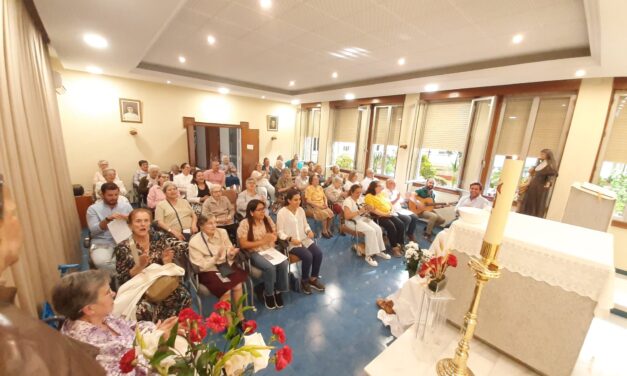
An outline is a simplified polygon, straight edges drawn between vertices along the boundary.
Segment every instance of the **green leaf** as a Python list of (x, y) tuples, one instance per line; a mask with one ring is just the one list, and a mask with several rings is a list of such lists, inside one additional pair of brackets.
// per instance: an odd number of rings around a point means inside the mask
[(232, 338), (230, 342), (229, 347), (231, 349), (235, 348), (239, 343), (241, 339), (241, 335), (238, 334)]
[(178, 331), (178, 321), (177, 321), (172, 328), (168, 339), (166, 343), (168, 347), (174, 347), (175, 342)]

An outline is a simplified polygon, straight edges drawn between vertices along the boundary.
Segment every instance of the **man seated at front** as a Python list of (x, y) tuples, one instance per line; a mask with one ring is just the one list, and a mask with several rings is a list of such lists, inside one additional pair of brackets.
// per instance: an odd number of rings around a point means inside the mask
[[(427, 220), (427, 226), (423, 234), (426, 240), (432, 240), (432, 233), (433, 229), (436, 225), (441, 226), (446, 221), (439, 214), (432, 210), (424, 210), (429, 208), (417, 200), (416, 203), (417, 209), (422, 211), (418, 216)], [(429, 178), (423, 187), (415, 191), (415, 195), (419, 198), (424, 199), (431, 199), (435, 204), (435, 194), (433, 190), (435, 186), (435, 181), (433, 178)]]
[(123, 200), (118, 187), (115, 183), (107, 182), (100, 187), (100, 195), (102, 199), (97, 201), (88, 208), (86, 215), (87, 223), (90, 231), (91, 239), (90, 257), (95, 266), (115, 273), (116, 269), (114, 254), (114, 248), (116, 244), (108, 228), (108, 224), (115, 220), (122, 220), (126, 221), (128, 215), (133, 209), (127, 200)]
[(491, 206), (491, 203), (485, 198), (481, 195), (482, 189), (482, 184), (479, 182), (475, 182), (470, 185), (469, 195), (464, 197), (460, 200), (455, 208), (455, 212), (457, 216), (459, 215), (458, 208), (465, 207), (471, 207), (481, 209)]
[(361, 181), (362, 191), (363, 193), (367, 190), (369, 186), (372, 181), (376, 180), (373, 169), (369, 168), (365, 170), (365, 176), (363, 180)]
[(226, 176), (225, 172), (220, 169), (220, 164), (218, 160), (213, 160), (211, 163), (211, 169), (204, 171), (204, 176), (205, 180), (213, 185), (218, 185), (216, 186), (222, 187), (226, 186)]
[[(117, 178), (117, 174), (115, 169), (110, 168), (103, 170), (103, 176), (105, 180), (105, 183), (114, 183), (118, 187), (120, 195), (126, 199), (127, 191), (124, 184), (121, 180)], [(98, 199), (101, 199), (102, 186), (104, 183), (100, 183), (96, 184), (96, 194)]]
[(237, 213), (241, 215), (243, 219), (246, 215), (246, 209), (248, 204), (251, 200), (256, 199), (261, 201), (266, 205), (267, 198), (258, 193), (256, 189), (256, 180), (252, 178), (248, 178), (246, 181), (246, 189), (239, 193), (236, 202), (236, 207)]

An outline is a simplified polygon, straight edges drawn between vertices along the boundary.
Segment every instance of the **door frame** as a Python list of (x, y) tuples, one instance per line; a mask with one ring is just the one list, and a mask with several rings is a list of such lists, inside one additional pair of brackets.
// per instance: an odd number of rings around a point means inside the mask
[(194, 131), (193, 126), (199, 126), (209, 128), (226, 128), (249, 129), (249, 122), (241, 122), (237, 124), (207, 123), (208, 122), (197, 122), (194, 117), (183, 117), (183, 128), (186, 129), (187, 136), (188, 156), (188, 161), (192, 166), (196, 166), (196, 147), (194, 141)]

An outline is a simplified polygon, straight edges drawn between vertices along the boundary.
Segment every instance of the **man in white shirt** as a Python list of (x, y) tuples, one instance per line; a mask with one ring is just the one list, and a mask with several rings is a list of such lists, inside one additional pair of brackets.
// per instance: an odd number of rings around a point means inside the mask
[(458, 209), (462, 207), (472, 207), (480, 209), (483, 209), (491, 206), (491, 203), (485, 198), (481, 195), (482, 189), (482, 184), (478, 182), (475, 182), (470, 185), (469, 195), (462, 198), (455, 207), (455, 211), (458, 216)]
[(401, 196), (400, 192), (396, 188), (396, 182), (392, 179), (387, 179), (385, 183), (386, 188), (383, 190), (383, 194), (388, 198), (392, 205), (394, 213), (403, 221), (408, 238), (412, 241), (416, 242), (415, 231), (419, 220), (418, 216), (409, 210), (402, 207), (402, 204), (405, 200)]
[(365, 193), (368, 188), (368, 187), (372, 181), (377, 180), (374, 176), (374, 172), (371, 168), (367, 168), (365, 172), (365, 176), (361, 183), (362, 188), (362, 192)]
[(192, 183), (193, 176), (191, 173), (191, 166), (186, 162), (181, 165), (180, 170), (181, 168), (181, 172), (173, 177), (173, 181), (183, 198), (186, 194), (187, 186)]

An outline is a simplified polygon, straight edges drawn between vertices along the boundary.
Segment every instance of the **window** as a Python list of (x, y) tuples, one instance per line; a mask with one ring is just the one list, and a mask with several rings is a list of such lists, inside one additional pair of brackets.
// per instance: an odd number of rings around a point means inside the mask
[(342, 108), (334, 110), (335, 119), (333, 128), (332, 151), (331, 163), (338, 166), (343, 169), (352, 170), (360, 167), (360, 157), (362, 153), (360, 151), (360, 139), (363, 139), (363, 132), (367, 131), (369, 114), (367, 105), (356, 108)]
[(608, 124), (597, 163), (596, 179), (598, 184), (615, 192), (617, 197), (614, 213), (616, 218), (623, 221), (627, 220), (627, 128), (627, 112), (622, 109), (627, 101), (627, 92), (617, 92), (614, 97), (614, 101), (611, 111), (612, 116), (608, 119)]
[(374, 106), (374, 125), (370, 150), (370, 167), (374, 170), (375, 174), (393, 177), (395, 172), (398, 148), (399, 144), (403, 106)]
[(434, 178), (439, 186), (452, 187), (458, 187), (461, 168), (463, 162), (470, 127), (471, 101), (457, 101), (455, 102), (441, 102), (429, 103), (425, 106), (421, 106), (424, 110), (422, 117), (422, 129), (421, 136), (417, 138), (416, 149), (418, 153), (414, 163), (414, 180), (423, 181), (429, 178)]
[(302, 155), (304, 161), (312, 161), (318, 163), (320, 131), (320, 124), (321, 112), (320, 108), (310, 108), (308, 109), (304, 109), (301, 113), (300, 131), (301, 135), (300, 139), (302, 140), (301, 147), (299, 154)]
[(485, 194), (493, 195), (506, 157), (515, 155), (525, 161), (522, 177), (524, 179), (529, 175), (528, 170), (537, 164), (541, 149), (552, 149), (558, 165), (560, 160), (570, 122), (575, 96), (571, 95), (557, 96), (509, 97), (505, 99), (500, 123), (488, 180), (485, 185)]

